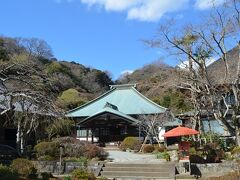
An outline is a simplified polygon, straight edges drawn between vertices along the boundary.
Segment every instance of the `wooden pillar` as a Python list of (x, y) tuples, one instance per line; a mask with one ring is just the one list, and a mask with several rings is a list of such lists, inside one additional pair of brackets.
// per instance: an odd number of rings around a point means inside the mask
[(87, 129), (86, 138), (87, 143), (88, 142), (89, 130), (90, 129)]
[(126, 124), (124, 128), (126, 129), (124, 130), (125, 132), (123, 133), (128, 134), (127, 132), (128, 130), (128, 126)]
[(99, 140), (97, 140), (101, 143), (102, 140), (101, 135), (101, 127), (99, 127)]
[(91, 137), (91, 142), (93, 145), (94, 141), (94, 138), (93, 133), (94, 129), (92, 127), (91, 132), (92, 132)]

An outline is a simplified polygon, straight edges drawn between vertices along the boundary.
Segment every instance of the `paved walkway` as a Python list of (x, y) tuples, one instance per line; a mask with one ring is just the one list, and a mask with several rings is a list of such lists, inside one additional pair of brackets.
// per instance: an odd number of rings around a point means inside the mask
[(118, 151), (114, 151), (108, 150), (109, 155), (108, 159), (112, 160), (112, 162), (123, 163), (133, 163), (137, 164), (152, 163), (162, 163), (166, 161), (164, 160), (156, 159), (155, 155), (151, 154), (144, 154), (129, 152)]

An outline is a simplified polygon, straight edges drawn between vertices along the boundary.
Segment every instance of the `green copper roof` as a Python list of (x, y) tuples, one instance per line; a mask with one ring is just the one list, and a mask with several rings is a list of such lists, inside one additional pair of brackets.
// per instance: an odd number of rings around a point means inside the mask
[(91, 116), (89, 117), (88, 117), (82, 121), (81, 120), (81, 124), (82, 124), (89, 120), (93, 118), (101, 115), (107, 113), (115, 115), (124, 119), (127, 121), (131, 122), (132, 123), (137, 124), (140, 122), (134, 118), (123, 113), (117, 110), (113, 109), (110, 107), (106, 107), (104, 108), (98, 112), (97, 112)]
[(150, 100), (135, 89), (135, 85), (113, 85), (109, 91), (95, 99), (83, 105), (68, 112), (67, 111), (67, 116), (70, 117), (87, 117), (91, 116), (97, 112), (101, 111), (103, 109), (107, 102), (117, 107), (118, 107), (118, 111), (128, 115), (141, 114), (157, 114), (162, 113), (166, 111), (166, 108), (162, 107)]

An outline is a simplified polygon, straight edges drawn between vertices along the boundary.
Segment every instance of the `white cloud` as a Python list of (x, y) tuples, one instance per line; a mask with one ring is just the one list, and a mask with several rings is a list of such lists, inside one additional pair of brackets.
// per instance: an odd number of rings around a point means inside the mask
[[(187, 69), (189, 67), (189, 63), (187, 59), (186, 61), (181, 62), (178, 66), (180, 69)], [(216, 59), (219, 59), (216, 57), (211, 57), (207, 59), (206, 62), (205, 61), (207, 67), (212, 64), (212, 63), (216, 61)], [(193, 68), (196, 69), (199, 67), (196, 63), (193, 63)]]
[[(158, 21), (161, 17), (167, 13), (176, 12), (186, 8), (193, 7), (193, 5), (196, 9), (200, 10), (203, 10), (208, 9), (214, 6), (218, 6), (223, 4), (226, 0), (193, 0), (195, 1), (187, 0), (80, 0), (81, 3), (86, 5), (90, 7), (95, 6), (101, 7), (107, 11), (125, 11), (127, 14), (127, 19), (134, 19), (142, 21)], [(53, 0), (58, 3), (65, 2), (73, 2), (78, 0)], [(179, 19), (183, 18), (183, 14), (178, 14), (175, 18)]]
[(141, 6), (132, 8), (128, 11), (128, 19), (137, 19), (143, 21), (156, 21), (160, 19), (165, 13), (172, 12), (180, 10), (184, 8), (189, 5), (188, 4), (189, 0), (170, 0), (166, 1), (154, 0), (149, 0), (145, 2), (147, 3), (143, 3)]
[(90, 6), (97, 5), (99, 5), (103, 7), (108, 11), (120, 11), (125, 10), (131, 7), (140, 3), (141, 3), (142, 0), (81, 0), (81, 2)]
[(227, 1), (225, 0), (196, 0), (195, 5), (196, 8), (200, 10), (205, 10), (211, 8), (215, 6), (219, 6), (223, 4), (223, 3)]
[(160, 0), (81, 0), (81, 2), (88, 5), (89, 6), (97, 5), (103, 7), (104, 7), (105, 10), (110, 11), (127, 11), (127, 18), (130, 19), (135, 19), (143, 21), (156, 21), (160, 19), (165, 13), (172, 12), (180, 10), (184, 8), (189, 4), (190, 0), (166, 0), (168, 1)]

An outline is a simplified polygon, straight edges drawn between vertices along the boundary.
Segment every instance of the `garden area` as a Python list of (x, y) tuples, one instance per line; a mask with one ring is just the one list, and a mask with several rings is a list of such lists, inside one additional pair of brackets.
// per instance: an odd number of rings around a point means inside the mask
[[(50, 179), (57, 179), (57, 177), (62, 177), (62, 179), (71, 179), (75, 180), (90, 179), (95, 179), (95, 174), (98, 174), (99, 168), (98, 162), (107, 159), (108, 153), (103, 150), (103, 148), (96, 146), (98, 145), (83, 142), (71, 137), (60, 137), (54, 139), (50, 141), (43, 141), (39, 143), (34, 147), (33, 151), (28, 154), (22, 156), (13, 160), (10, 164), (4, 165), (0, 165), (0, 179), (8, 180), (23, 179), (41, 179), (45, 180)], [(68, 175), (60, 176), (63, 174), (67, 174)]]
[[(201, 145), (190, 137), (184, 138), (183, 136), (182, 141), (190, 142), (190, 148), (188, 152), (187, 152), (190, 158), (192, 163), (217, 163), (228, 160), (236, 160), (236, 161), (240, 160), (240, 147), (234, 145), (231, 141), (227, 142), (222, 138), (216, 134), (204, 134), (206, 135), (201, 135), (201, 139), (205, 139), (204, 140)], [(144, 153), (152, 153), (156, 155), (156, 158), (163, 158), (168, 161), (173, 160), (171, 161), (176, 161), (178, 157), (173, 157), (173, 153), (174, 154), (178, 155), (178, 145), (176, 144), (166, 146), (163, 144), (147, 144), (143, 145), (136, 137), (126, 137), (119, 147), (123, 151), (139, 152)]]
[[(21, 179), (35, 179), (39, 180), (56, 179), (72, 180), (97, 179), (105, 179), (102, 177), (98, 177), (104, 164), (111, 161), (108, 157), (108, 152), (103, 149), (102, 147), (70, 137), (57, 137), (49, 141), (42, 141), (35, 145), (31, 152), (15, 159), (10, 164), (4, 165), (0, 165), (0, 179), (8, 180)], [(211, 175), (217, 174), (223, 176), (230, 173), (234, 177), (239, 177), (240, 147), (234, 145), (231, 140), (225, 140), (216, 134), (199, 135), (203, 143), (201, 145), (190, 136), (181, 138), (181, 140), (190, 144), (189, 151), (186, 152), (186, 156), (188, 156), (191, 163), (192, 175), (199, 177), (203, 177), (210, 174)], [(138, 155), (150, 155), (155, 159), (154, 163), (159, 160), (160, 163), (169, 162), (175, 162), (178, 170), (177, 162), (179, 161), (179, 148), (177, 144), (167, 146), (163, 144), (145, 144), (136, 137), (126, 137), (118, 146), (120, 151), (127, 152)]]
[[(216, 134), (209, 133), (200, 135), (201, 143), (195, 141), (191, 136), (187, 137), (182, 137), (180, 141), (187, 142), (190, 144), (189, 150), (185, 152), (185, 157), (189, 158), (191, 165), (191, 175), (198, 177), (217, 177), (221, 176), (223, 178), (227, 174), (231, 174), (234, 178), (239, 177), (240, 161), (240, 147), (234, 145), (233, 139), (225, 139)], [(175, 144), (167, 146), (163, 144), (148, 144), (142, 145), (136, 137), (127, 137), (121, 144), (119, 148), (123, 151), (131, 152), (133, 153), (150, 154), (154, 155), (156, 159), (167, 162), (176, 162), (176, 169), (178, 175), (178, 163), (180, 159), (180, 153), (179, 149), (178, 144)]]

